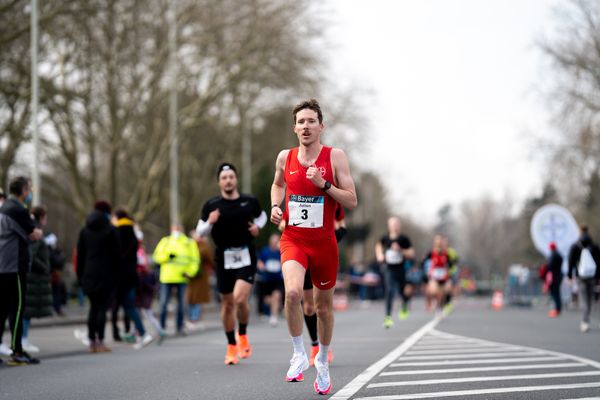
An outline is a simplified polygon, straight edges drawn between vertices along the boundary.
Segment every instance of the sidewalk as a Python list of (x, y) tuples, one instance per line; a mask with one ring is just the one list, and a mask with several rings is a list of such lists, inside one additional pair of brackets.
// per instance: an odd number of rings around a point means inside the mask
[[(31, 343), (40, 348), (40, 352), (31, 355), (42, 360), (46, 360), (84, 354), (88, 354), (88, 347), (80, 340), (75, 337), (75, 330), (80, 331), (85, 338), (87, 330), (86, 324), (87, 312), (87, 306), (80, 308), (77, 304), (64, 309), (66, 315), (62, 317), (56, 316), (32, 321), (32, 325), (29, 334), (29, 339)], [(220, 316), (214, 304), (206, 309), (206, 314), (203, 310), (203, 321), (202, 326), (191, 330), (187, 328), (185, 336), (178, 336), (175, 332), (175, 323), (173, 313), (169, 313), (169, 317), (167, 321), (167, 335), (166, 342), (181, 341), (196, 337), (208, 332), (222, 330)], [(144, 351), (133, 349), (133, 343), (112, 341), (112, 329), (108, 318), (105, 332), (106, 338), (105, 343), (115, 352), (130, 352)], [(158, 346), (158, 335), (151, 325), (142, 319), (146, 330), (156, 339), (148, 346)], [(9, 342), (10, 337), (6, 329), (3, 341)], [(6, 355), (1, 358), (7, 359)]]
[[(68, 325), (74, 325), (85, 324), (86, 322), (89, 309), (89, 305), (87, 302), (83, 307), (75, 303), (71, 303), (66, 306), (63, 306), (63, 316), (54, 315), (50, 317), (40, 318), (35, 318), (31, 320), (31, 328), (46, 327)], [(202, 306), (202, 313), (211, 313), (218, 312), (218, 304), (214, 302)], [(153, 309), (156, 316), (159, 316), (159, 309), (158, 302), (155, 302)], [(175, 304), (172, 300), (169, 306), (169, 317), (171, 317)], [(121, 319), (123, 314), (123, 309), (119, 309)], [(110, 317), (110, 309), (107, 316)]]

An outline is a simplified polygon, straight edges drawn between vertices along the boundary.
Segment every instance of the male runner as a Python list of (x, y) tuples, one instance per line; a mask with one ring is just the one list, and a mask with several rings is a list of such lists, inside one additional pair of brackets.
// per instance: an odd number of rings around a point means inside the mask
[(332, 336), (334, 320), (333, 311), (333, 294), (336, 281), (338, 264), (338, 251), (334, 230), (334, 218), (336, 202), (349, 209), (356, 207), (357, 197), (347, 157), (343, 151), (322, 145), (320, 139), (324, 128), (321, 108), (316, 100), (308, 100), (293, 108), (294, 131), (299, 141), (299, 147), (281, 151), (277, 158), (274, 180), (271, 190), (271, 221), (279, 225), (284, 215), (281, 206), (284, 196), (288, 215), (280, 246), (285, 289), (285, 308), (289, 331), (292, 338), (294, 351), (286, 377), (290, 382), (303, 380), (303, 372), (310, 366), (302, 340), (303, 314), (301, 305), (305, 273), (309, 268), (315, 290), (314, 297), (316, 306), (319, 341), (319, 352), (314, 361), (318, 373), (313, 387), (318, 394), (328, 394), (332, 388), (327, 357)]
[[(216, 245), (215, 258), (217, 285), (221, 301), (221, 317), (228, 343), (226, 355), (224, 361), (226, 365), (236, 365), (239, 361), (238, 356), (245, 359), (251, 356), (252, 350), (247, 337), (247, 326), (249, 318), (249, 309), (248, 300), (252, 287), (256, 270), (256, 252), (253, 240), (267, 221), (266, 213), (261, 209), (258, 200), (252, 195), (240, 194), (237, 188), (237, 173), (233, 164), (223, 163), (218, 168), (217, 175), (220, 191), (220, 196), (213, 197), (204, 204), (201, 217), (196, 228), (198, 235), (205, 236), (210, 232)], [(239, 348), (234, 333), (236, 318), (238, 323)]]
[(405, 263), (407, 259), (413, 260), (415, 253), (409, 238), (402, 234), (402, 227), (400, 219), (396, 216), (392, 216), (387, 221), (388, 229), (388, 233), (382, 237), (376, 245), (375, 250), (377, 261), (381, 264), (385, 264), (386, 280), (386, 312), (383, 325), (387, 330), (393, 326), (393, 320), (391, 316), (392, 307), (396, 292), (398, 291), (403, 301), (402, 307), (397, 317), (401, 320), (407, 319), (408, 313), (408, 298), (405, 293), (406, 278)]
[[(311, 339), (311, 350), (309, 358), (309, 365), (314, 367), (314, 361), (319, 350), (319, 345), (317, 327), (317, 318), (314, 299), (314, 294), (310, 271), (307, 269), (303, 286), (303, 306), (304, 320)], [(335, 214), (334, 226), (336, 241), (339, 243), (347, 232), (345, 220), (345, 213), (343, 207), (337, 203)], [(334, 358), (332, 349), (330, 347), (327, 358), (330, 364)]]

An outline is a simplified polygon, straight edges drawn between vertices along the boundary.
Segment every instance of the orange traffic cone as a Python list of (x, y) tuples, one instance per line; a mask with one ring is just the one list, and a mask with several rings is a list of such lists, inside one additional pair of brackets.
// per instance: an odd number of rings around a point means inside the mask
[(501, 310), (503, 306), (504, 301), (503, 297), (503, 292), (499, 290), (498, 290), (494, 292), (492, 299), (492, 308), (495, 310)]

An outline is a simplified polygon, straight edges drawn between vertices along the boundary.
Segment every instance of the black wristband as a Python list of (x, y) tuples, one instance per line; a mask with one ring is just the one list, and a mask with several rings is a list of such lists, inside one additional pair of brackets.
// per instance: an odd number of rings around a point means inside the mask
[(330, 189), (332, 185), (329, 181), (325, 181), (324, 185), (321, 189), (322, 191), (326, 191)]
[(272, 209), (276, 207), (280, 207), (279, 208), (281, 207), (277, 204), (273, 204), (271, 207)]

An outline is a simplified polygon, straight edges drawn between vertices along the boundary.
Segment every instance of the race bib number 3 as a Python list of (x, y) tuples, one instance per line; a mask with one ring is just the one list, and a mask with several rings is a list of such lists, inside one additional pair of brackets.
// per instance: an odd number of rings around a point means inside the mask
[(290, 196), (288, 204), (289, 214), (289, 225), (304, 228), (319, 228), (323, 226), (324, 202), (324, 196), (313, 196), (291, 195)]
[(250, 253), (248, 247), (242, 247), (238, 248), (229, 248), (224, 251), (224, 269), (237, 269), (252, 265), (251, 264), (251, 260)]

